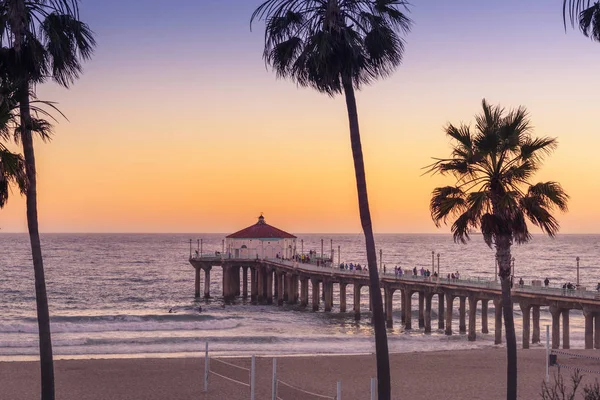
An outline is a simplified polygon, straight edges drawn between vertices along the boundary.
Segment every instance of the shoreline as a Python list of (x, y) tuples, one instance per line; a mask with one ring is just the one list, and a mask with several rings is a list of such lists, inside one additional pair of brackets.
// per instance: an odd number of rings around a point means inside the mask
[[(57, 397), (66, 400), (84, 399), (88, 400), (113, 399), (141, 400), (166, 399), (248, 399), (248, 388), (211, 375), (208, 393), (203, 393), (203, 379), (204, 361), (202, 357), (162, 358), (59, 360), (55, 362)], [(469, 350), (449, 350), (390, 354), (393, 398), (417, 398), (474, 399), (499, 400), (505, 398), (506, 357), (505, 347)], [(337, 382), (342, 381), (342, 399), (347, 400), (369, 398), (370, 378), (376, 375), (374, 355), (343, 355), (326, 356), (322, 355), (284, 356), (277, 357), (279, 379), (309, 391), (334, 397)], [(0, 362), (0, 376), (3, 382), (0, 388), (0, 399), (25, 400), (39, 396), (39, 362)], [(519, 398), (531, 400), (538, 398), (545, 371), (545, 349), (518, 350)], [(271, 398), (272, 356), (256, 357), (256, 395), (258, 399)], [(600, 371), (598, 360), (558, 355), (561, 363)], [(236, 370), (213, 361), (210, 368), (227, 368), (217, 372), (243, 380), (248, 378), (246, 372), (236, 375)], [(250, 367), (250, 357), (227, 357), (228, 362), (246, 368)], [(600, 358), (597, 350), (568, 350), (573, 354), (583, 354)], [(307, 398), (292, 392), (286, 394), (285, 400)], [(595, 376), (586, 373), (582, 385), (593, 383)], [(568, 382), (571, 371), (564, 370), (563, 376)], [(551, 376), (557, 369), (551, 368)]]

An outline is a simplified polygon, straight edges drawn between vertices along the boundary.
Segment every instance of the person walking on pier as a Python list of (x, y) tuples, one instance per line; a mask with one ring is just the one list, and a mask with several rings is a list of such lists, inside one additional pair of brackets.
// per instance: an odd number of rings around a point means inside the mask
[(545, 287), (549, 287), (549, 278), (546, 278), (544, 281)]

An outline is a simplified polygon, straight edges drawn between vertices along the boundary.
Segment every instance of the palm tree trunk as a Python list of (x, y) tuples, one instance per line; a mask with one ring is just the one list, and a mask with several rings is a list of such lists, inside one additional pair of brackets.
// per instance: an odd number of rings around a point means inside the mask
[(517, 348), (511, 291), (511, 254), (510, 250), (511, 244), (511, 240), (509, 236), (498, 236), (496, 240), (496, 253), (499, 265), (499, 274), (501, 282), (503, 315), (505, 324), (507, 355), (507, 400), (517, 400)]
[(29, 98), (29, 85), (26, 81), (22, 86), (19, 97), (21, 123), (23, 127), (21, 135), (24, 155), (27, 180), (26, 202), (27, 210), (27, 218), (32, 254), (34, 270), (37, 313), (38, 317), (41, 381), (41, 400), (55, 400), (53, 359), (49, 312), (45, 280), (42, 253), (38, 227), (37, 206), (36, 170), (31, 125), (31, 116)]
[(379, 282), (376, 253), (368, 199), (364, 164), (359, 127), (356, 101), (352, 81), (344, 77), (343, 82), (349, 121), (351, 145), (352, 149), (357, 187), (359, 208), (361, 223), (365, 236), (368, 266), (370, 281), (370, 292), (373, 308), (373, 319), (375, 334), (378, 386), (378, 400), (391, 400), (391, 389), (389, 359), (388, 347), (382, 297)]

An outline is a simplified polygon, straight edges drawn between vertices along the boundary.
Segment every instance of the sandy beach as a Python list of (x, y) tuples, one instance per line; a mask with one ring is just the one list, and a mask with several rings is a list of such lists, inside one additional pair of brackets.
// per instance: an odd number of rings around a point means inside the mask
[[(203, 393), (203, 358), (175, 358), (171, 359), (120, 359), (55, 361), (57, 398), (63, 400), (90, 400), (121, 399), (126, 400), (191, 399), (249, 399), (249, 389), (211, 374), (209, 392)], [(505, 348), (475, 350), (395, 354), (391, 356), (393, 399), (481, 399), (492, 400), (505, 398)], [(351, 356), (278, 357), (278, 376), (282, 380), (320, 394), (335, 396), (336, 381), (342, 380), (342, 399), (368, 399), (370, 379), (375, 373), (375, 358), (370, 355)], [(38, 364), (34, 362), (0, 363), (0, 400), (27, 400), (39, 398)], [(544, 349), (519, 350), (519, 399), (538, 399), (544, 374)], [(257, 359), (256, 399), (270, 399), (272, 357), (261, 357)], [(589, 359), (572, 360), (560, 355), (559, 362), (600, 370), (600, 361)], [(315, 397), (282, 388), (279, 395), (284, 399), (311, 399)], [(222, 372), (247, 382), (246, 373), (212, 363)], [(250, 360), (246, 358), (226, 360), (242, 367), (250, 366)], [(571, 350), (578, 354), (600, 355), (595, 351)], [(588, 373), (583, 382), (592, 382), (596, 378)], [(568, 371), (564, 371), (565, 378), (570, 375)]]

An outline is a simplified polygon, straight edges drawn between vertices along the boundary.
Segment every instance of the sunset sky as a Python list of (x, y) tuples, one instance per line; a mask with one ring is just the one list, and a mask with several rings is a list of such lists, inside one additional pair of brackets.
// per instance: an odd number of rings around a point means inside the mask
[[(37, 143), (40, 224), (42, 232), (231, 232), (253, 223), (262, 211), (268, 222), (291, 232), (361, 232), (345, 104), (343, 97), (332, 98), (275, 78), (262, 61), (263, 25), (258, 23), (250, 32), (249, 19), (259, 0), (114, 0), (82, 1), (81, 16), (96, 33), (98, 48), (81, 79), (68, 91), (49, 83), (38, 90), (39, 98), (56, 101), (70, 121), (61, 121), (51, 144)], [(536, 179), (560, 181), (571, 197), (569, 214), (559, 215), (563, 233), (600, 233), (600, 152), (600, 129), (598, 124), (600, 45), (562, 26), (562, 0), (532, 0), (480, 1), (472, 0), (414, 0), (410, 11), (415, 25), (406, 39), (405, 61), (393, 76), (363, 89), (357, 96), (370, 199), (375, 233), (398, 232), (449, 232), (449, 227), (437, 231), (427, 211), (432, 188), (453, 180), (420, 175), (432, 157), (449, 155), (449, 142), (441, 131), (446, 122), (469, 122), (480, 109), (481, 98), (508, 107), (523, 105), (529, 109), (536, 134), (557, 137), (560, 145)], [(15, 193), (0, 214), (1, 232), (26, 232), (25, 202)]]

